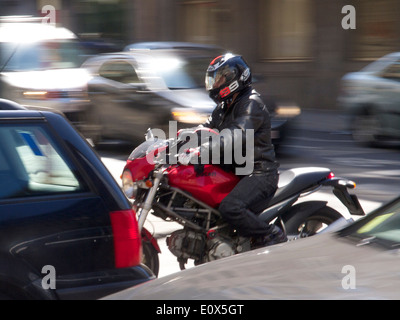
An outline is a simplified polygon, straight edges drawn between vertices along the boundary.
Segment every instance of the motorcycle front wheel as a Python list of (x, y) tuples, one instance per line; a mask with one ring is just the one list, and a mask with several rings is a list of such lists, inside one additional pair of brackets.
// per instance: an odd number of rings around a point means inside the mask
[(142, 244), (143, 254), (142, 263), (146, 265), (147, 267), (151, 269), (151, 270), (157, 278), (158, 277), (159, 271), (159, 258), (158, 253), (157, 251), (149, 241), (143, 241)]
[(312, 236), (319, 233), (331, 224), (337, 220), (343, 217), (339, 212), (328, 206), (325, 206), (310, 214), (304, 211), (294, 215), (294, 217), (285, 223), (286, 232), (289, 237), (302, 238)]

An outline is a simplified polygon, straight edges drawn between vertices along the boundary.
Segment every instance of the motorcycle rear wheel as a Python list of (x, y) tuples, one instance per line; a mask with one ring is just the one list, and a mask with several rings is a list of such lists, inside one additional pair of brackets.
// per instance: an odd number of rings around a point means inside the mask
[(340, 213), (332, 208), (327, 206), (325, 206), (310, 214), (306, 213), (308, 216), (297, 215), (292, 219), (285, 224), (286, 232), (289, 237), (302, 238), (308, 237), (317, 234), (323, 230), (331, 224), (342, 217)]

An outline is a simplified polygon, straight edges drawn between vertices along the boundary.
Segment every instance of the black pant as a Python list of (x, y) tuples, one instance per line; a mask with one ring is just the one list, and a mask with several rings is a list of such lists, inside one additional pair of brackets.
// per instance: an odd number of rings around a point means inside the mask
[(255, 174), (243, 177), (231, 192), (224, 198), (219, 207), (219, 210), (223, 218), (230, 224), (232, 228), (236, 230), (240, 236), (247, 237), (257, 237), (267, 235), (269, 229), (268, 224), (257, 217), (249, 208), (257, 203), (266, 199), (270, 200), (276, 191), (279, 177), (277, 171), (272, 172)]

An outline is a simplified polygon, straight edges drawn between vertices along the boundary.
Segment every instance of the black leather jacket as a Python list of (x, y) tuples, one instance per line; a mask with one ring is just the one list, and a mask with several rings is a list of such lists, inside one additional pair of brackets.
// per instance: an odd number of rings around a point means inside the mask
[[(241, 175), (247, 175), (253, 173), (259, 173), (276, 171), (279, 165), (275, 158), (275, 154), (274, 147), (271, 141), (271, 122), (269, 113), (259, 94), (250, 87), (240, 93), (228, 108), (223, 102), (217, 106), (208, 120), (201, 126), (218, 130), (220, 134), (219, 139), (214, 139), (202, 145), (203, 148), (211, 149), (211, 154), (219, 149), (221, 164), (228, 169), (247, 168), (239, 172), (236, 169), (236, 174)], [(228, 152), (238, 152), (239, 148), (246, 160), (252, 162), (249, 167), (249, 163), (239, 163), (243, 160), (233, 154), (232, 158), (232, 162), (227, 164), (224, 157), (224, 153), (228, 148)], [(254, 146), (249, 140), (249, 135), (254, 133)], [(243, 144), (238, 143), (239, 139)], [(253, 132), (248, 129), (253, 129)]]

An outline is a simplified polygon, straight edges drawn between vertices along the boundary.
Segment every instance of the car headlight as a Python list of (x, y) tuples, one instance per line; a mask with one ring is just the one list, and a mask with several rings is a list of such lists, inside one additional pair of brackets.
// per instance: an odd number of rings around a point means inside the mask
[(42, 100), (46, 99), (46, 97), (48, 93), (47, 91), (24, 91), (22, 94), (24, 98), (28, 99), (37, 100)]
[(279, 117), (295, 117), (301, 114), (301, 110), (298, 106), (294, 105), (285, 105), (283, 106), (278, 106), (275, 110), (276, 116)]
[(62, 99), (70, 99), (89, 100), (88, 96), (87, 91), (83, 90), (59, 90), (43, 91), (39, 91), (32, 90), (28, 91), (23, 91), (22, 94), (25, 99), (36, 100)]
[(208, 113), (201, 113), (194, 110), (173, 110), (172, 112), (172, 116), (174, 120), (179, 122), (193, 124), (200, 124), (205, 122), (208, 118), (210, 114)]
[(124, 169), (122, 176), (121, 175), (122, 183), (122, 189), (126, 196), (131, 199), (134, 199), (137, 193), (138, 188), (136, 183), (133, 181), (131, 173), (127, 168), (125, 171)]

